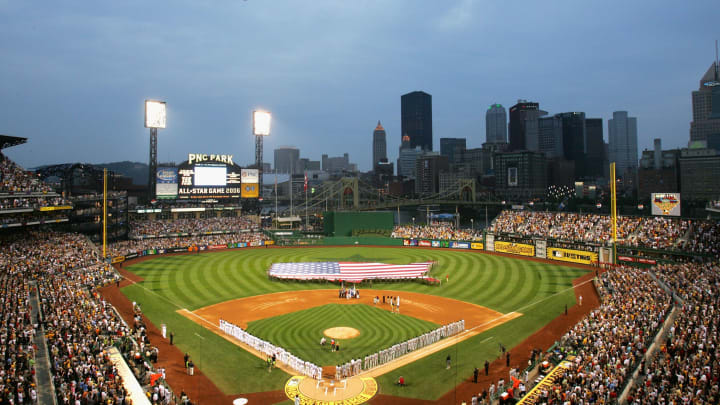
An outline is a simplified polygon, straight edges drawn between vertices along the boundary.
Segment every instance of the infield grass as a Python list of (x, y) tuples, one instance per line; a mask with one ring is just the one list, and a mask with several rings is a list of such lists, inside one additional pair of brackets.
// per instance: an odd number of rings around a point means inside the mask
[[(470, 376), (474, 367), (499, 357), (499, 343), (511, 348), (539, 329), (575, 303), (572, 280), (584, 274), (586, 270), (545, 263), (509, 258), (469, 251), (454, 251), (446, 249), (388, 248), (364, 247), (314, 248), (259, 248), (156, 258), (126, 268), (145, 280), (122, 289), (128, 298), (141, 304), (144, 312), (157, 326), (164, 323), (175, 333), (175, 341), (179, 348), (192, 356), (199, 368), (227, 394), (275, 390), (282, 389), (289, 376), (277, 369), (268, 374), (262, 361), (176, 312), (183, 308), (191, 311), (209, 305), (233, 299), (282, 291), (335, 288), (332, 284), (317, 282), (279, 282), (269, 280), (266, 273), (271, 264), (277, 262), (342, 261), (382, 262), (403, 264), (432, 260), (437, 262), (431, 275), (444, 281), (440, 287), (411, 282), (379, 283), (359, 286), (364, 290), (371, 288), (414, 292), (442, 296), (481, 305), (502, 313), (520, 312), (524, 315), (444, 350), (433, 354), (378, 378), (380, 393), (427, 399), (436, 399)], [(400, 389), (392, 384), (401, 373), (410, 386)], [(453, 358), (453, 369), (445, 370), (445, 359), (448, 354)], [(288, 342), (288, 346), (301, 348), (305, 343)], [(326, 327), (341, 326), (332, 321)], [(314, 342), (319, 342), (320, 335), (313, 335)], [(288, 323), (295, 317), (288, 314)], [(444, 283), (447, 274), (450, 283)], [(300, 317), (302, 310), (294, 315)]]

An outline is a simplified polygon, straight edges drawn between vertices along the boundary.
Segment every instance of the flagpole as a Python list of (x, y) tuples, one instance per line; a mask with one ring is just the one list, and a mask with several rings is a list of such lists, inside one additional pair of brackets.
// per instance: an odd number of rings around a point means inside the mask
[(305, 206), (306, 226), (306, 231), (307, 231), (309, 227), (308, 212), (308, 196), (307, 192), (308, 184), (307, 172), (305, 172), (304, 180), (305, 202)]

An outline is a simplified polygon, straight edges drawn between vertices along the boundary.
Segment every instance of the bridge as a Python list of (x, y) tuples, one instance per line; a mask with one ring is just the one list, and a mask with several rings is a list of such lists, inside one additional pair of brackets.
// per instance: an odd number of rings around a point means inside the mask
[[(427, 205), (464, 206), (480, 208), (486, 206), (501, 206), (503, 202), (497, 200), (494, 196), (486, 195), (477, 196), (475, 179), (459, 179), (448, 186), (441, 192), (416, 198), (406, 198), (393, 195), (355, 177), (346, 177), (335, 180), (327, 181), (313, 187), (306, 194), (301, 187), (292, 194), (292, 209), (294, 214), (315, 214), (323, 211), (350, 210), (364, 211), (379, 210), (392, 210), (402, 208)], [(278, 203), (289, 206), (291, 200), (289, 196), (279, 198)], [(279, 216), (290, 215), (290, 206), (279, 209)], [(264, 199), (266, 203), (274, 201), (273, 197)]]

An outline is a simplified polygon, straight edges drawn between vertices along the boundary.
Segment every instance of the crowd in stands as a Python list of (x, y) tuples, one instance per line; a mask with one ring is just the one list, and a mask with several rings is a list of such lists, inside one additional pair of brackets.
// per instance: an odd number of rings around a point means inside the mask
[[(606, 215), (555, 212), (511, 211), (505, 210), (496, 218), (487, 231), (498, 234), (515, 234), (527, 237), (538, 237), (580, 242), (606, 244), (612, 240), (612, 228), (610, 216)], [(710, 241), (717, 238), (718, 222), (712, 223), (704, 221), (693, 221), (677, 218), (656, 216), (652, 217), (632, 217), (622, 216), (617, 219), (617, 237), (621, 245), (659, 249), (680, 249), (682, 245), (693, 239), (691, 234), (710, 233), (706, 238)], [(710, 242), (702, 243), (697, 252), (708, 249)]]
[(678, 315), (660, 349), (646, 362), (641, 365), (639, 381), (633, 386), (628, 398), (628, 404), (720, 404), (720, 356), (718, 352), (720, 325), (720, 267), (715, 263), (658, 266), (654, 273), (682, 300)]
[(33, 341), (36, 331), (32, 323), (29, 299), (30, 288), (23, 278), (23, 269), (16, 266), (5, 265), (4, 259), (0, 278), (0, 343), (0, 359), (2, 363), (0, 367), (0, 403), (6, 404), (27, 402), (33, 404), (37, 397), (34, 363), (35, 355)]
[(456, 228), (449, 224), (438, 223), (428, 226), (422, 225), (409, 225), (395, 226), (391, 235), (392, 238), (415, 239), (457, 240), (467, 241), (478, 240), (483, 240), (483, 235), (481, 231), (474, 231), (467, 229)]
[(223, 231), (229, 231), (233, 232), (241, 230), (255, 229), (259, 229), (259, 224), (254, 220), (249, 217), (242, 216), (238, 217), (206, 218), (200, 219), (151, 220), (135, 220), (130, 223), (131, 228), (130, 237), (154, 236), (163, 234), (182, 233), (193, 233)]
[[(108, 265), (100, 262), (96, 249), (84, 236), (46, 231), (33, 231), (23, 233), (3, 236), (0, 245), (0, 287), (3, 291), (2, 300), (2, 324), (0, 328), (1, 349), (4, 361), (1, 367), (0, 402), (9, 404), (34, 403), (37, 396), (34, 367), (34, 348), (31, 338), (44, 330), (50, 358), (50, 366), (57, 404), (122, 404), (127, 394), (122, 381), (106, 349), (115, 344), (129, 355), (144, 347), (126, 343), (132, 332), (112, 309), (93, 289), (116, 280), (118, 276)], [(36, 319), (31, 319), (29, 307), (30, 282), (36, 282), (40, 311)]]
[[(617, 403), (636, 369), (640, 372), (628, 391), (627, 404), (720, 404), (720, 356), (718, 352), (720, 325), (720, 266), (716, 263), (684, 263), (671, 265), (660, 265), (645, 270), (628, 267), (620, 267), (602, 274), (597, 285), (602, 304), (561, 337), (549, 358), (557, 363), (563, 360), (571, 361), (570, 365), (550, 388), (540, 390), (540, 402), (551, 404), (580, 404)], [(666, 339), (661, 339), (658, 349), (646, 360), (648, 348), (659, 334), (670, 314), (674, 304), (677, 312)], [(508, 387), (503, 378), (473, 399), (479, 403), (488, 403), (489, 397), (496, 399)]]
[(27, 172), (0, 152), (0, 193), (45, 193), (53, 191), (51, 187), (45, 184), (36, 177)]
[(183, 237), (157, 238), (150, 239), (121, 241), (114, 243), (109, 246), (109, 251), (111, 256), (118, 256), (127, 254), (133, 252), (152, 249), (167, 249), (177, 247), (224, 245), (238, 243), (247, 243), (250, 245), (255, 245), (270, 239), (260, 232), (247, 232), (245, 233), (224, 234), (216, 235), (203, 235)]

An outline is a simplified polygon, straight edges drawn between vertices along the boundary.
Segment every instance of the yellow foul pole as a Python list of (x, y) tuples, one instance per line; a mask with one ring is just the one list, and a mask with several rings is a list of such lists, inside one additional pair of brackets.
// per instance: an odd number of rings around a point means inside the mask
[(103, 250), (102, 255), (104, 260), (107, 256), (106, 252), (107, 240), (107, 168), (104, 169), (103, 184)]
[(617, 264), (617, 250), (616, 246), (617, 242), (617, 212), (616, 189), (616, 169), (615, 162), (610, 163), (610, 182), (611, 204), (611, 217), (612, 229), (613, 251), (613, 264)]

